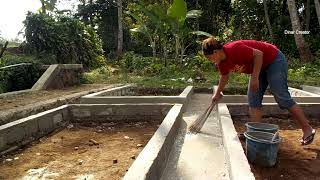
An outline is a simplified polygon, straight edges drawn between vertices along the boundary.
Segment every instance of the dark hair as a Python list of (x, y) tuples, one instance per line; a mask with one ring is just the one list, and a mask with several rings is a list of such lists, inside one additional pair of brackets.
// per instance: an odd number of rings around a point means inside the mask
[(223, 43), (217, 40), (215, 40), (217, 39), (213, 36), (208, 38), (204, 40), (203, 39), (202, 46), (202, 50), (204, 55), (208, 55), (212, 54), (214, 50), (218, 50), (223, 48)]

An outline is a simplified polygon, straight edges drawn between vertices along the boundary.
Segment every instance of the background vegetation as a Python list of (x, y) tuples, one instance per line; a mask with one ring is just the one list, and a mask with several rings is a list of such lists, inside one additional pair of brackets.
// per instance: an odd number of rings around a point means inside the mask
[[(318, 18), (316, 8), (320, 10), (314, 0), (250, 0), (246, 1), (236, 0), (165, 0), (161, 1), (149, 0), (136, 1), (132, 0), (79, 0), (79, 5), (76, 12), (66, 11), (58, 11), (55, 0), (41, 0), (43, 6), (38, 13), (28, 13), (25, 22), (25, 41), (18, 46), (8, 48), (0, 59), (0, 67), (25, 62), (32, 62), (36, 68), (39, 64), (70, 63), (80, 63), (84, 65), (86, 72), (83, 77), (83, 83), (101, 83), (134, 82), (143, 86), (162, 87), (182, 87), (189, 84), (201, 87), (209, 87), (218, 83), (219, 74), (215, 66), (205, 59), (201, 53), (200, 42), (210, 34), (215, 36), (226, 42), (241, 39), (251, 39), (267, 41), (273, 43), (286, 55), (289, 65), (289, 86), (298, 87), (303, 84), (319, 85), (320, 67), (320, 22)], [(30, 71), (24, 70), (0, 70), (1, 92), (15, 90), (8, 75), (16, 77)], [(248, 75), (233, 74), (228, 86), (239, 87), (247, 87)], [(309, 34), (299, 36), (290, 34), (284, 34), (285, 30), (290, 31), (300, 30), (309, 31)], [(0, 51), (4, 44), (6, 39), (0, 38)], [(27, 86), (19, 85), (19, 90)]]

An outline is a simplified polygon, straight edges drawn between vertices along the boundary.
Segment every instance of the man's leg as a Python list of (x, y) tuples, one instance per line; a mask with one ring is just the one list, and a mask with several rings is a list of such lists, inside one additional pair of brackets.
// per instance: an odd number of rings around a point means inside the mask
[(289, 111), (297, 122), (298, 124), (301, 128), (303, 132), (303, 139), (311, 135), (312, 133), (312, 128), (309, 124), (307, 119), (306, 118), (304, 113), (299, 105), (295, 104), (290, 108), (288, 109)]
[(263, 96), (268, 85), (267, 76), (266, 72), (264, 71), (262, 71), (259, 76), (259, 88), (257, 92), (252, 92), (250, 89), (250, 84), (249, 82), (248, 91), (248, 97), (249, 109), (250, 121), (255, 122), (261, 122), (262, 118), (262, 104)]
[(261, 122), (262, 116), (262, 111), (260, 107), (255, 108), (251, 107), (249, 107), (249, 109), (250, 121), (255, 122)]
[(287, 67), (287, 63), (285, 59), (283, 54), (280, 52), (277, 57), (271, 65), (269, 65), (268, 71), (267, 75), (270, 88), (277, 102), (281, 109), (288, 109), (288, 110), (301, 128), (303, 132), (303, 134), (302, 138), (304, 139), (312, 134), (313, 129), (312, 128), (309, 124), (300, 106), (296, 104), (296, 103), (292, 98), (288, 90), (287, 79), (288, 68)]

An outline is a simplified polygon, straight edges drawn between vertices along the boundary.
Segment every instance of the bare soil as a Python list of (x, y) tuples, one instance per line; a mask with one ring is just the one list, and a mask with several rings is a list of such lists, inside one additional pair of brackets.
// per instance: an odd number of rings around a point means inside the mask
[(100, 179), (117, 180), (122, 178), (135, 159), (152, 136), (158, 127), (159, 122), (140, 122), (129, 124), (121, 124), (105, 123), (104, 125), (93, 127), (87, 127), (80, 125), (70, 125), (65, 129), (59, 132), (53, 134), (46, 138), (42, 138), (37, 142), (25, 148), (5, 157), (2, 157), (0, 167), (0, 179), (88, 179)]
[[(312, 144), (306, 146), (302, 146), (299, 140), (301, 139), (302, 133), (300, 129), (297, 125), (294, 120), (290, 119), (281, 119), (273, 117), (265, 118), (264, 117), (263, 122), (277, 124), (280, 126), (280, 136), (282, 140), (278, 154), (278, 159), (277, 163), (274, 167), (268, 168), (259, 167), (254, 165), (250, 165), (251, 169), (255, 176), (257, 180), (320, 180), (320, 139), (319, 135), (320, 129), (320, 119), (311, 119), (310, 122), (313, 128), (317, 130), (317, 133), (314, 140)], [(236, 117), (232, 119), (238, 133), (243, 132), (247, 129), (244, 124), (248, 121), (248, 117), (240, 118), (242, 117)], [(245, 141), (241, 141), (242, 145), (245, 151)]]
[(28, 92), (20, 94), (6, 96), (5, 98), (1, 97), (0, 98), (0, 107), (1, 107), (0, 111), (4, 111), (10, 109), (12, 109), (30, 104), (33, 104), (39, 102), (44, 101), (55, 98), (61, 97), (63, 96), (90, 90), (104, 87), (108, 85), (109, 84), (82, 84), (82, 85), (65, 88), (57, 90), (36, 91), (32, 92)]

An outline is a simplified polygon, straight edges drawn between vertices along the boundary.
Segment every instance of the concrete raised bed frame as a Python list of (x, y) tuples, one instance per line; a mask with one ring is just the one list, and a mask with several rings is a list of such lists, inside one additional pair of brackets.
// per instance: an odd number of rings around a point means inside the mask
[(5, 154), (18, 148), (23, 145), (27, 144), (58, 129), (61, 129), (71, 122), (77, 122), (90, 121), (94, 120), (99, 122), (110, 121), (120, 121), (125, 119), (130, 121), (149, 120), (163, 120), (161, 124), (148, 143), (139, 155), (123, 179), (129, 180), (130, 179), (159, 179), (165, 167), (170, 152), (179, 128), (181, 122), (182, 104), (167, 104), (130, 104), (102, 105), (104, 104), (88, 105), (76, 104), (66, 105), (31, 116), (0, 126), (0, 150), (1, 154)]
[[(191, 86), (186, 87), (182, 93), (178, 96), (128, 96), (129, 91), (130, 93), (130, 88), (134, 88), (133, 84), (120, 87), (114, 88), (96, 93), (84, 96), (81, 99), (81, 104), (121, 104), (142, 103), (174, 103), (187, 104), (188, 100), (192, 94), (193, 92), (193, 87)], [(109, 96), (104, 96), (107, 95)]]
[[(223, 138), (223, 142), (226, 153), (227, 158), (229, 175), (230, 179), (235, 180), (239, 179), (254, 180), (255, 178), (251, 170), (244, 151), (238, 138), (237, 133), (235, 129), (231, 115), (240, 115), (238, 116), (248, 115), (247, 95), (225, 95), (218, 106), (218, 119), (220, 122), (221, 129)], [(292, 96), (302, 108), (308, 117), (320, 117), (320, 96), (315, 94), (292, 88), (288, 88)], [(263, 107), (262, 111), (266, 114), (270, 115), (274, 114), (279, 115), (283, 115), (288, 114), (288, 110), (281, 110), (276, 103), (273, 96), (264, 96), (263, 103)], [(214, 90), (216, 90), (218, 86), (214, 86)]]

